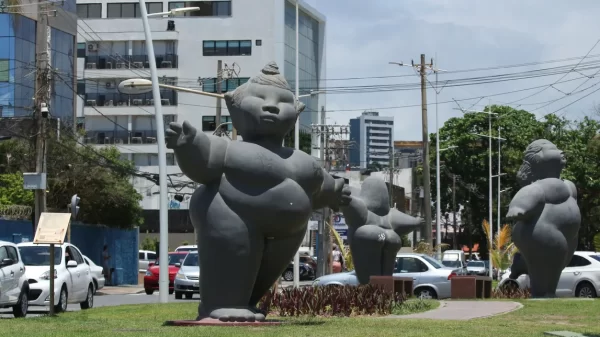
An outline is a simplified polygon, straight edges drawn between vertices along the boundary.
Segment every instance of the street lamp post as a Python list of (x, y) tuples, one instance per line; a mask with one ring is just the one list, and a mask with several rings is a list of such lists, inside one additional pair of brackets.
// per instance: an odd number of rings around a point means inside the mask
[[(436, 132), (437, 139), (436, 146), (436, 161), (437, 159), (436, 167), (437, 165), (436, 172), (436, 229), (437, 257), (440, 261), (442, 257), (441, 246), (441, 190), (440, 178), (441, 174), (440, 169), (440, 152), (452, 149), (457, 148), (457, 146), (450, 146), (446, 148), (442, 149), (439, 148), (439, 128)], [(437, 113), (436, 115), (436, 126), (437, 124)]]
[[(148, 18), (145, 1), (139, 0), (140, 12), (144, 29), (148, 59), (150, 67), (153, 98), (154, 98), (155, 120), (157, 131), (158, 158), (159, 170), (159, 187), (160, 191), (159, 202), (160, 239), (159, 246), (159, 302), (164, 303), (168, 303), (169, 285), (168, 262), (168, 222), (167, 175), (165, 133), (164, 122), (161, 107), (161, 102), (158, 77), (156, 65), (156, 61)], [(197, 10), (200, 8), (196, 7), (194, 8), (183, 8), (172, 10), (168, 12), (152, 14), (152, 16), (165, 15)]]

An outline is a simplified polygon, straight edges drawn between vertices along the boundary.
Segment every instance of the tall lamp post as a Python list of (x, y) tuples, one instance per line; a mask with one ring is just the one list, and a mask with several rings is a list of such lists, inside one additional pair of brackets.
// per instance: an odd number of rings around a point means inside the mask
[[(437, 128), (436, 135), (436, 185), (436, 229), (437, 257), (440, 261), (442, 259), (441, 244), (441, 187), (440, 178), (441, 174), (440, 169), (440, 153), (444, 151), (453, 149), (458, 147), (456, 146), (450, 146), (446, 148), (442, 149), (439, 148), (439, 128)], [(437, 125), (437, 108), (436, 110), (436, 127)]]
[(148, 59), (150, 67), (153, 98), (154, 98), (155, 120), (157, 131), (158, 158), (159, 166), (159, 187), (160, 191), (159, 214), (160, 225), (159, 262), (159, 303), (168, 303), (169, 278), (168, 269), (168, 212), (166, 158), (166, 151), (164, 121), (161, 109), (161, 102), (158, 77), (156, 65), (156, 61), (148, 18), (150, 16), (154, 17), (158, 16), (171, 15), (179, 13), (198, 10), (198, 7), (190, 8), (182, 8), (174, 9), (168, 12), (156, 13), (148, 15), (145, 2), (144, 0), (139, 0), (139, 5), (145, 36)]

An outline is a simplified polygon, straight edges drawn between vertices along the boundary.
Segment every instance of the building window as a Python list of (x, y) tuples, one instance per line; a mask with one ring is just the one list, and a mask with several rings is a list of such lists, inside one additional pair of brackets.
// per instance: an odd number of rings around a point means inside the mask
[(168, 166), (175, 166), (175, 157), (173, 153), (167, 153), (166, 156), (166, 161)]
[(77, 95), (85, 95), (85, 81), (83, 80), (78, 80), (77, 85)]
[(77, 4), (77, 14), (79, 18), (101, 18), (102, 12), (102, 5), (100, 4)]
[(224, 41), (205, 40), (203, 43), (203, 56), (250, 56), (251, 54), (252, 45), (251, 40), (232, 40)]
[(183, 16), (188, 17), (206, 17), (227, 16), (231, 16), (232, 12), (231, 1), (202, 1), (180, 2), (169, 2), (168, 11), (178, 8), (191, 7), (199, 7), (200, 9), (196, 11), (183, 13)]
[[(107, 18), (134, 18), (141, 17), (141, 12), (138, 3), (108, 3), (107, 6)], [(163, 11), (163, 6), (162, 2), (146, 2), (146, 9), (148, 14), (159, 13)]]
[(256, 40), (255, 42), (256, 46), (262, 46), (262, 40)]
[[(221, 81), (221, 92), (223, 93), (234, 90), (245, 83), (250, 79), (248, 78), (234, 78)], [(203, 80), (203, 91), (212, 93), (216, 93), (216, 86), (217, 78), (209, 78)]]
[[(214, 132), (215, 131), (217, 126), (215, 122), (216, 118), (216, 116), (203, 116), (202, 119), (202, 131), (210, 132)], [(231, 123), (231, 117), (229, 116), (221, 116), (221, 123), (218, 124), (227, 123)], [(231, 132), (233, 128), (232, 124), (228, 124), (226, 129)]]
[(9, 82), (10, 76), (10, 71), (9, 60), (5, 59), (0, 59), (0, 82)]
[(77, 46), (77, 56), (78, 58), (82, 58), (86, 57), (86, 43), (78, 43)]

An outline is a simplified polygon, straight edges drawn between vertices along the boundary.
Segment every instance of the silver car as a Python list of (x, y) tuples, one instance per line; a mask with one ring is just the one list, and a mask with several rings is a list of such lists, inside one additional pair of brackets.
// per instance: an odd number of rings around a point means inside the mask
[(489, 274), (488, 269), (485, 262), (483, 261), (475, 260), (471, 260), (467, 262), (467, 266), (466, 267), (469, 275), (487, 276)]
[[(397, 253), (395, 269), (393, 276), (400, 277), (412, 277), (413, 281), (413, 291), (416, 297), (437, 299), (449, 298), (451, 294), (450, 279), (457, 274), (457, 269), (446, 267), (436, 260), (425, 254), (407, 253)], [(354, 271), (350, 272), (332, 274), (317, 278), (313, 283), (314, 286), (341, 285), (358, 285), (359, 283)]]
[[(579, 297), (596, 298), (600, 292), (600, 252), (594, 252), (576, 251), (573, 256), (569, 264), (563, 269), (557, 286), (556, 293), (557, 297)], [(510, 268), (502, 277), (498, 285), (498, 289), (504, 287), (525, 289), (530, 286), (528, 275), (523, 274), (514, 279), (510, 279)]]
[(174, 285), (175, 299), (182, 299), (184, 295), (188, 299), (192, 298), (194, 293), (199, 294), (199, 257), (197, 251), (190, 251), (184, 259), (180, 268), (175, 278)]

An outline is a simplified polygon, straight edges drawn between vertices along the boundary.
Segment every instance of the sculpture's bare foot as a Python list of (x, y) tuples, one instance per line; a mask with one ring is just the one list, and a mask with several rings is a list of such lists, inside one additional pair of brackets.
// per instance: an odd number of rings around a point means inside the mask
[[(249, 309), (225, 308), (220, 308), (222, 309), (217, 309), (211, 312), (209, 315), (210, 318), (217, 319), (224, 322), (245, 322), (264, 321), (265, 317), (261, 314), (256, 314)], [(259, 319), (260, 316), (263, 319)]]
[(257, 321), (264, 321), (266, 318), (267, 313), (266, 313), (259, 309), (255, 307), (250, 307), (250, 311), (254, 312), (256, 322)]

